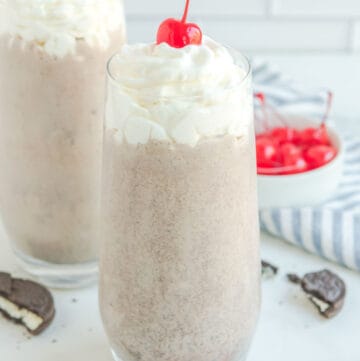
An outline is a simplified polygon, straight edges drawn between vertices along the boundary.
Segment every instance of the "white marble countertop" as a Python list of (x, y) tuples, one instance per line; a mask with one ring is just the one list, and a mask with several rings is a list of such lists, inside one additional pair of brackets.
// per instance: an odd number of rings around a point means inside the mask
[[(282, 241), (263, 234), (262, 239), (262, 257), (280, 266), (280, 273), (275, 279), (263, 281), (263, 300), (261, 317), (248, 361), (360, 361), (359, 337), (360, 333), (360, 274), (340, 267), (305, 252)], [(74, 361), (112, 361), (98, 312), (96, 286), (87, 289), (72, 291), (54, 291), (57, 313), (53, 325), (40, 336), (31, 338), (21, 327), (11, 324), (0, 316), (0, 361)], [(358, 92), (360, 81), (360, 55), (289, 55), (285, 54), (275, 55), (268, 54), (263, 57), (275, 64), (281, 69), (299, 80), (314, 86), (323, 85), (328, 86), (335, 91), (334, 117), (341, 128), (360, 134), (360, 104)], [(329, 268), (341, 275), (347, 284), (348, 294), (344, 308), (338, 316), (330, 320), (323, 319), (297, 287), (287, 282), (284, 275), (288, 272), (295, 272), (300, 274), (324, 268)], [(0, 269), (11, 272), (18, 277), (25, 275), (16, 265), (4, 235), (0, 231)]]

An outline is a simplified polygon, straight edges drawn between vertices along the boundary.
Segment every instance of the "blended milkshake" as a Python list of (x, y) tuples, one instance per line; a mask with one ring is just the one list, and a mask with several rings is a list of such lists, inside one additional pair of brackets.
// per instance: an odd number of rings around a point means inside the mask
[(106, 113), (102, 199), (102, 246), (100, 266), (100, 307), (104, 324), (115, 358), (124, 361), (237, 361), (245, 359), (257, 321), (260, 301), (259, 246), (252, 98), (250, 72), (249, 66), (245, 59), (210, 39), (205, 37), (201, 45), (190, 45), (177, 50), (165, 43), (128, 45), (110, 61)]
[(33, 273), (45, 276), (51, 265), (77, 265), (95, 263), (97, 256), (97, 232), (102, 150), (105, 73), (107, 59), (122, 46), (125, 40), (125, 27), (121, 0), (50, 0), (46, 1), (30, 0), (1, 0), (0, 5), (0, 211), (5, 228), (17, 255), (21, 258), (26, 269)]

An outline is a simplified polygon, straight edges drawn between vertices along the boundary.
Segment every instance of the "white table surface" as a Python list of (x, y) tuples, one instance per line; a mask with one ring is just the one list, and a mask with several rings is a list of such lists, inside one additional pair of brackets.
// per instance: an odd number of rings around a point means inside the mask
[[(360, 361), (360, 274), (340, 267), (305, 252), (280, 240), (275, 239), (267, 235), (262, 235), (262, 253), (264, 259), (271, 261), (280, 267), (280, 273), (275, 279), (263, 281), (263, 294), (262, 311), (257, 331), (248, 361)], [(57, 313), (54, 323), (41, 336), (31, 337), (21, 328), (0, 317), (0, 361), (112, 361), (99, 316), (97, 302), (97, 290), (95, 286), (87, 289), (72, 291), (54, 291)], [(327, 85), (335, 91), (334, 117), (341, 128), (360, 134), (360, 103), (359, 99), (360, 87), (360, 56), (330, 55), (296, 55), (286, 54), (274, 55), (268, 54), (263, 56), (292, 76), (310, 85)], [(329, 268), (341, 275), (347, 284), (348, 292), (344, 309), (336, 318), (329, 320), (321, 318), (299, 289), (285, 280), (286, 272), (295, 272), (300, 274), (324, 268)], [(26, 276), (16, 265), (4, 235), (0, 230), (0, 269), (11, 272), (17, 276)]]

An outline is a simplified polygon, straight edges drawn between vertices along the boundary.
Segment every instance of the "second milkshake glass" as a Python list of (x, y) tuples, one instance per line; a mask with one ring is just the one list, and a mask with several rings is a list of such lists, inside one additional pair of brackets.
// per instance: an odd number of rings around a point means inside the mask
[(111, 55), (118, 50), (125, 41), (125, 24), (122, 0), (92, 0), (87, 2), (70, 0), (49, 1), (27, 0), (0, 0), (0, 213), (9, 239), (19, 261), (25, 270), (41, 279), (47, 285), (61, 287), (77, 287), (93, 282), (97, 275), (99, 202), (102, 150), (103, 118), (106, 62)]
[[(177, 122), (177, 109), (187, 106), (186, 116), (200, 126), (226, 122), (240, 124), (242, 128), (236, 130), (239, 135), (208, 136), (191, 145), (170, 141), (152, 140), (150, 135), (158, 129), (146, 130), (149, 125), (140, 118), (131, 116), (130, 98), (124, 95), (129, 91), (117, 78), (116, 67), (123, 60), (120, 53), (109, 62), (108, 89), (106, 112), (102, 197), (103, 227), (100, 266), (100, 307), (105, 328), (116, 360), (131, 361), (245, 361), (258, 316), (260, 299), (260, 268), (254, 137), (250, 66), (246, 59), (236, 52), (229, 50), (238, 66), (244, 70), (244, 79), (232, 89), (219, 89), (219, 94), (209, 94), (224, 97), (224, 102), (204, 116), (203, 106), (207, 102), (201, 98), (155, 97), (150, 93), (141, 97), (139, 103), (143, 109), (161, 117), (161, 107), (174, 108), (173, 118), (168, 118), (168, 124)], [(131, 144), (135, 137), (140, 135), (138, 145)], [(231, 98), (236, 100), (227, 102)]]

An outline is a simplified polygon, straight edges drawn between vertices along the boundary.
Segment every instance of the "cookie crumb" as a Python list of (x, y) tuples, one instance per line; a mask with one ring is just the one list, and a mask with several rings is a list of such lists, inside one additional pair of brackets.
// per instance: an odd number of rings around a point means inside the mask
[(295, 274), (287, 274), (287, 279), (291, 282), (295, 284), (301, 284), (302, 279), (298, 276)]
[(264, 279), (268, 279), (272, 278), (276, 276), (278, 272), (278, 267), (277, 267), (272, 264), (268, 262), (263, 260), (262, 262), (261, 260), (262, 272), (262, 276)]

